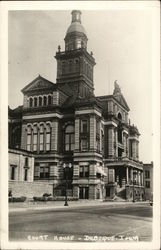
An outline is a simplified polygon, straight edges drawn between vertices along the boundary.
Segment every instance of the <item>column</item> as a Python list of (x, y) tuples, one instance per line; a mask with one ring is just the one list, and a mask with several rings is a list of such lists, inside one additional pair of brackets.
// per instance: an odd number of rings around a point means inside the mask
[(108, 157), (111, 157), (111, 159), (114, 155), (114, 128), (113, 127), (109, 127), (108, 130)]
[(57, 167), (57, 163), (52, 163), (54, 164), (50, 165), (50, 176), (51, 178), (49, 179), (57, 179), (58, 174)]
[(57, 151), (58, 145), (58, 122), (59, 121), (55, 120), (52, 122), (51, 131), (51, 150)]
[(89, 188), (89, 199), (96, 199), (96, 185), (90, 185)]
[(79, 198), (79, 189), (78, 185), (74, 185), (73, 188), (73, 196), (77, 198)]
[(90, 179), (91, 177), (96, 178), (96, 168), (97, 168), (96, 164), (90, 164), (89, 169), (89, 171)]
[(134, 178), (133, 173), (133, 169), (131, 167), (131, 180), (133, 184)]
[(21, 139), (21, 149), (22, 149), (26, 150), (27, 144), (26, 146), (27, 135), (26, 130), (26, 126), (24, 123), (22, 126)]
[(141, 182), (141, 178), (140, 174), (141, 174), (139, 170), (138, 172), (138, 183), (140, 186)]
[(126, 184), (130, 183), (129, 182), (129, 169), (130, 168), (126, 167)]
[(79, 150), (79, 123), (80, 121), (78, 117), (75, 119), (75, 150)]
[(141, 172), (141, 184), (143, 187), (144, 183), (143, 176), (143, 172)]
[(73, 169), (73, 179), (78, 179), (79, 177), (79, 165), (78, 164), (74, 164)]
[(108, 172), (108, 182), (111, 183), (115, 182), (115, 169), (109, 169)]
[(90, 118), (90, 149), (95, 150), (96, 148), (96, 119), (94, 115), (93, 114)]

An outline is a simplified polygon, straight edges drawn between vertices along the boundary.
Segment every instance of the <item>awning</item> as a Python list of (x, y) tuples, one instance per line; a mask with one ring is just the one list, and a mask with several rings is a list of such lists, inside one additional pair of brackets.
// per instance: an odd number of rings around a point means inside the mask
[(103, 176), (107, 176), (107, 175), (103, 170), (101, 167), (97, 166), (97, 168), (96, 172), (102, 175)]

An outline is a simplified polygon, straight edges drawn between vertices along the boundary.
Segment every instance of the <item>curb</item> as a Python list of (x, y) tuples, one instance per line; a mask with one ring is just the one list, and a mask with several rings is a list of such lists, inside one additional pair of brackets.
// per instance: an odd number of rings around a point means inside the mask
[(69, 206), (60, 205), (56, 206), (55, 207), (53, 203), (53, 206), (39, 206), (39, 205), (34, 207), (18, 208), (13, 208), (9, 207), (9, 213), (14, 212), (21, 212), (37, 210), (48, 210), (63, 209), (67, 208), (67, 209), (76, 207), (80, 207), (97, 206), (114, 206), (121, 205), (144, 204), (148, 204), (148, 202), (134, 202), (136, 203), (130, 202), (121, 202), (123, 201), (116, 202), (106, 201), (108, 202), (96, 203), (84, 203), (84, 202), (77, 204), (73, 204), (69, 203)]

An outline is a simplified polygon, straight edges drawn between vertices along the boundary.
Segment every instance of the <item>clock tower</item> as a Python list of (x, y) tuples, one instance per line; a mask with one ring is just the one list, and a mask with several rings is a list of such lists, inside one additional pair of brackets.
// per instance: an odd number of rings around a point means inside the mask
[(73, 10), (71, 14), (72, 14), (72, 20), (70, 25), (66, 32), (65, 41), (65, 51), (62, 51), (59, 45), (55, 57), (57, 61), (57, 84), (63, 85), (68, 84), (71, 89), (75, 92), (81, 97), (86, 97), (90, 95), (94, 95), (93, 73), (93, 69), (95, 64), (95, 60), (92, 53), (88, 53), (87, 48), (87, 41), (88, 41), (85, 29), (84, 28), (81, 23), (81, 11), (77, 10)]

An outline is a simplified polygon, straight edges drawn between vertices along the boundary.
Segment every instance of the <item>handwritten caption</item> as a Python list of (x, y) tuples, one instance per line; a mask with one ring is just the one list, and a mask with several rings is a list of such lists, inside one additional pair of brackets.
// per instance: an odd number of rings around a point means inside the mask
[(122, 235), (112, 236), (94, 236), (84, 235), (81, 237), (77, 237), (73, 235), (65, 235), (67, 236), (55, 235), (51, 236), (47, 235), (28, 235), (27, 238), (30, 241), (45, 241), (49, 240), (58, 241), (75, 241), (96, 242), (100, 242), (117, 241), (139, 241), (139, 237), (137, 236), (126, 236)]

